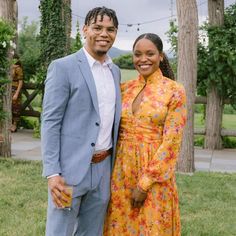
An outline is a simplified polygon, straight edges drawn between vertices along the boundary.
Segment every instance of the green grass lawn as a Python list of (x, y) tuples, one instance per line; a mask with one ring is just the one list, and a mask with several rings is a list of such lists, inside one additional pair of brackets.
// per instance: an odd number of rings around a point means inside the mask
[(46, 181), (41, 176), (41, 162), (15, 161), (10, 159), (6, 160), (0, 158), (0, 236), (43, 236), (45, 229), (46, 209), (47, 205), (46, 201), (47, 197), (47, 188)]
[(121, 69), (121, 81), (124, 82), (130, 80), (136, 79), (138, 74), (139, 73), (135, 70)]
[[(236, 225), (235, 221), (236, 213), (236, 174), (205, 173), (201, 172), (196, 172), (193, 176), (185, 175), (178, 175), (177, 178), (180, 200), (180, 204), (182, 225), (182, 236), (227, 236), (236, 235)], [(46, 180), (41, 177), (41, 162), (15, 161), (11, 159), (4, 159), (0, 158), (0, 236), (43, 236), (45, 228), (47, 200), (47, 189)]]
[[(236, 130), (236, 115), (234, 114), (223, 114), (223, 126), (225, 129), (229, 129)], [(199, 128), (204, 128), (203, 114), (195, 113), (194, 127)]]

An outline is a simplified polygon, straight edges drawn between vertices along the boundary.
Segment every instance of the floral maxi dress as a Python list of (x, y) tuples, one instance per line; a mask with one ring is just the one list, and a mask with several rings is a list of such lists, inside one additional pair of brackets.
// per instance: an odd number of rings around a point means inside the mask
[[(13, 65), (12, 72), (12, 97), (15, 94), (19, 85), (19, 81), (22, 80), (23, 80), (23, 72), (22, 68), (18, 65)], [(17, 99), (18, 100), (12, 101), (12, 117), (13, 121), (17, 123), (20, 119), (21, 105), (21, 93), (20, 93)]]
[[(135, 80), (124, 83), (121, 88), (122, 96), (122, 112), (119, 137), (117, 148), (117, 155), (111, 182), (111, 198), (106, 219), (104, 231), (104, 236), (175, 236), (180, 235), (180, 219), (177, 190), (175, 176), (175, 171), (176, 161), (180, 150), (183, 128), (186, 121), (186, 99), (184, 89), (182, 85), (163, 76), (159, 69), (145, 80), (142, 76)], [(149, 192), (142, 208), (131, 208), (131, 191), (137, 186)], [(143, 89), (143, 94), (141, 102), (135, 114), (131, 111), (133, 102), (137, 96)]]

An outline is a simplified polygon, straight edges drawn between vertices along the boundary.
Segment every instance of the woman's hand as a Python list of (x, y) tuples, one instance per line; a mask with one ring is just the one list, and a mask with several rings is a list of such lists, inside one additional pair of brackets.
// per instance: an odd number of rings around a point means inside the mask
[(132, 190), (131, 202), (131, 206), (134, 208), (139, 208), (143, 205), (145, 200), (146, 200), (147, 196), (147, 192), (145, 192), (137, 188), (133, 189), (135, 190)]

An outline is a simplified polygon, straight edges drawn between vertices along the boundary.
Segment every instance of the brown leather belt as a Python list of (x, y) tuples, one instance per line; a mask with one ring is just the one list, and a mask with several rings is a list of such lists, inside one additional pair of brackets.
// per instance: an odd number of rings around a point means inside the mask
[(94, 154), (92, 157), (91, 163), (98, 163), (102, 161), (108, 156), (112, 154), (112, 148), (111, 148), (108, 150), (102, 151)]

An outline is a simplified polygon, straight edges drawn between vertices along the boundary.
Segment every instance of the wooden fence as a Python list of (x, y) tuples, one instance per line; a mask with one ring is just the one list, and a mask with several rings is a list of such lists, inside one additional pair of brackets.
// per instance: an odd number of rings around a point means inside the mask
[[(35, 110), (31, 104), (38, 94), (42, 91), (43, 87), (43, 85), (30, 83), (24, 83), (22, 90), (22, 93), (26, 98), (22, 105), (21, 115), (24, 116), (36, 117), (39, 118), (40, 116), (40, 112)], [(236, 130), (232, 130), (222, 129), (221, 131), (221, 135), (222, 137), (229, 136), (236, 137)], [(206, 97), (202, 97), (198, 96), (197, 98), (196, 96), (195, 104), (206, 104), (207, 102)], [(205, 135), (205, 128), (194, 128), (194, 134), (197, 135)], [(3, 141), (3, 139), (1, 135), (0, 136), (0, 145)], [(225, 104), (229, 104), (229, 101), (225, 100), (224, 103)]]
[[(231, 136), (236, 137), (236, 130), (231, 130), (223, 129), (222, 127), (221, 132), (221, 136), (223, 137), (227, 136)], [(206, 97), (201, 96), (197, 96), (199, 97), (196, 97), (195, 104), (206, 104), (207, 102), (207, 101)], [(205, 135), (206, 133), (205, 128), (194, 128), (194, 134), (197, 135)], [(229, 100), (224, 100), (224, 104), (230, 104)]]
[[(25, 83), (23, 87), (22, 93), (25, 95), (26, 99), (22, 105), (22, 109), (21, 114), (23, 116), (40, 117), (40, 112), (35, 110), (31, 104), (32, 102), (36, 97), (42, 90), (43, 86), (39, 84), (27, 83)], [(236, 130), (232, 130), (222, 129), (221, 132), (221, 136), (232, 136), (236, 137)], [(206, 97), (198, 96), (197, 98), (196, 96), (195, 104), (206, 104), (207, 102)], [(194, 134), (197, 135), (205, 135), (205, 129), (203, 128), (195, 128), (194, 130)], [(225, 99), (224, 104), (229, 104), (229, 101)]]
[(39, 119), (40, 115), (40, 112), (35, 110), (31, 104), (36, 97), (42, 90), (43, 87), (42, 84), (24, 83), (22, 90), (22, 96), (23, 94), (26, 98), (26, 99), (23, 103), (21, 109), (21, 115), (23, 116), (38, 117)]

